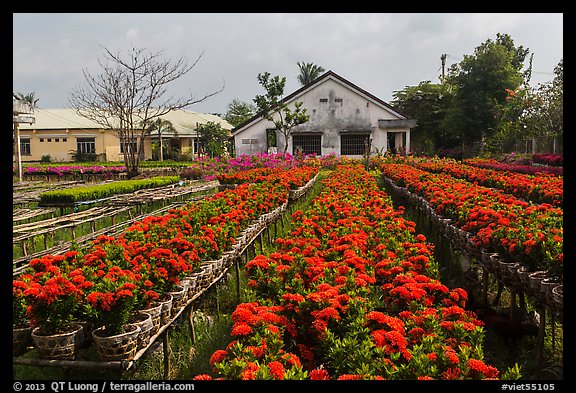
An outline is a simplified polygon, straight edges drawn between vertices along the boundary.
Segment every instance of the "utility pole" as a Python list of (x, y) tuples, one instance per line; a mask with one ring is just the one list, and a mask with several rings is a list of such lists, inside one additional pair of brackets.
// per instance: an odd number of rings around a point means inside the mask
[(440, 58), (442, 62), (441, 69), (442, 67), (441, 82), (444, 83), (445, 73), (445, 64), (446, 62), (447, 54), (442, 54)]
[(35, 120), (34, 116), (25, 116), (25, 114), (34, 114), (33, 106), (15, 95), (13, 95), (13, 120), (14, 140), (16, 157), (15, 158), (15, 163), (18, 181), (22, 183), (22, 167), (21, 156), (20, 133), (19, 124), (22, 123), (34, 124)]

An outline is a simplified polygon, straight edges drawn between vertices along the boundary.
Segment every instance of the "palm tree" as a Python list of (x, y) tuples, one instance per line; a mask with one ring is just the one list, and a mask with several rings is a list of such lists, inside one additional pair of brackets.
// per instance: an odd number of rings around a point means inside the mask
[(300, 74), (296, 77), (302, 86), (307, 85), (321, 75), (325, 70), (323, 67), (311, 63), (297, 62), (300, 69)]
[(163, 162), (163, 147), (162, 134), (167, 132), (175, 137), (178, 133), (171, 122), (167, 120), (159, 118), (156, 118), (147, 129), (147, 132), (150, 136), (153, 131), (157, 131), (159, 140), (159, 160)]
[(36, 108), (37, 107), (36, 103), (37, 103), (39, 99), (35, 99), (35, 92), (30, 92), (32, 93), (25, 94), (21, 93), (17, 93), (15, 94), (16, 98), (17, 98), (30, 105), (30, 107), (32, 110)]

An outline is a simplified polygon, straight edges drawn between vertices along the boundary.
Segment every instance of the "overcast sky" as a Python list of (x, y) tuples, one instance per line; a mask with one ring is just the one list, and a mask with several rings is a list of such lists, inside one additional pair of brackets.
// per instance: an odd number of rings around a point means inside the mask
[(190, 108), (194, 111), (225, 114), (229, 103), (234, 99), (252, 104), (254, 96), (265, 92), (256, 79), (259, 73), (266, 72), (286, 78), (285, 96), (298, 89), (299, 61), (310, 62), (332, 71), (388, 103), (392, 100), (394, 92), (427, 80), (437, 83), (441, 72), (441, 54), (447, 54), (446, 71), (451, 64), (460, 62), (464, 55), (473, 55), (476, 48), (488, 39), (495, 40), (497, 33), (509, 34), (517, 47), (522, 46), (534, 54), (532, 86), (552, 80), (554, 68), (563, 56), (563, 13), (350, 13), (160, 13), (14, 13), (13, 18), (13, 91), (17, 93), (34, 93), (39, 108), (69, 108), (70, 91), (78, 86), (85, 86), (83, 69), (96, 76), (102, 71), (97, 61), (103, 59), (104, 47), (116, 52), (126, 53), (132, 45), (155, 52), (161, 50), (166, 60), (185, 56), (191, 64), (203, 53), (197, 65), (184, 77), (169, 85), (169, 95), (184, 97), (194, 93), (199, 97), (224, 87), (222, 92)]

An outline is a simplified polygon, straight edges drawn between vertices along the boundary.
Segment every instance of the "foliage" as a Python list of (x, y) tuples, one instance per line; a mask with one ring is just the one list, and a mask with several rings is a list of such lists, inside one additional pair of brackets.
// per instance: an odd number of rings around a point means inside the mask
[(197, 127), (197, 131), (199, 135), (199, 140), (203, 143), (205, 151), (210, 157), (223, 157), (229, 154), (227, 148), (230, 132), (224, 128), (218, 123), (210, 121), (204, 124), (199, 124)]
[(282, 99), (284, 92), (286, 78), (277, 76), (271, 77), (269, 72), (258, 74), (258, 81), (266, 91), (266, 95), (257, 95), (254, 100), (260, 114), (267, 120), (272, 122), (277, 130), (284, 136), (284, 150), (283, 155), (286, 156), (288, 148), (288, 141), (292, 133), (292, 129), (296, 126), (304, 123), (309, 120), (309, 115), (306, 114), (306, 109), (302, 107), (303, 102), (294, 102), (294, 106), (292, 110)]
[(443, 125), (453, 141), (457, 141), (460, 145), (470, 149), (474, 143), (482, 143), (493, 136), (500, 127), (497, 116), (499, 106), (506, 101), (507, 90), (514, 90), (526, 81), (522, 68), (529, 51), (521, 46), (516, 47), (511, 37), (507, 34), (497, 33), (495, 40), (489, 39), (476, 48), (473, 55), (465, 55), (461, 62), (450, 67), (446, 82), (455, 88), (454, 98), (445, 118)]
[(425, 153), (431, 156), (442, 147), (455, 145), (455, 141), (451, 141), (452, 136), (447, 134), (441, 126), (452, 100), (453, 94), (451, 86), (447, 84), (434, 84), (429, 81), (425, 81), (416, 86), (408, 86), (403, 90), (394, 92), (394, 99), (391, 103), (400, 110), (413, 118), (417, 119), (417, 125), (411, 131), (411, 151), (420, 154)]
[(160, 118), (155, 118), (148, 127), (146, 131), (147, 134), (150, 135), (154, 132), (158, 135), (158, 140), (157, 144), (153, 144), (153, 149), (155, 146), (158, 152), (158, 157), (159, 161), (164, 161), (164, 152), (165, 148), (163, 139), (163, 135), (167, 134), (173, 137), (178, 134), (172, 123), (168, 120)]
[(112, 183), (99, 185), (76, 187), (58, 190), (41, 192), (39, 196), (41, 204), (67, 204), (83, 201), (87, 201), (101, 199), (113, 195), (123, 193), (130, 193), (140, 189), (151, 188), (176, 183), (180, 180), (179, 176), (159, 176), (148, 179), (117, 181)]
[(325, 70), (323, 67), (316, 65), (312, 63), (306, 63), (304, 61), (296, 63), (299, 67), (300, 73), (297, 77), (299, 83), (304, 86), (310, 83), (319, 77)]
[(228, 104), (226, 113), (224, 119), (229, 123), (235, 127), (238, 126), (252, 117), (256, 114), (256, 110), (255, 106), (248, 103), (243, 102), (236, 98), (232, 100), (232, 102)]
[(28, 285), (30, 281), (30, 277), (24, 277), (21, 279), (13, 281), (12, 305), (13, 311), (13, 317), (12, 322), (14, 327), (19, 328), (28, 326), (29, 324), (27, 313), (28, 306), (24, 292), (28, 289)]

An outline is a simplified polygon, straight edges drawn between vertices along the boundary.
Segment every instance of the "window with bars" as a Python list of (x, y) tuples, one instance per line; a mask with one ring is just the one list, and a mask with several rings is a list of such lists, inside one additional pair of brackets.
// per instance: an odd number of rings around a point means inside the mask
[(341, 139), (340, 143), (341, 147), (341, 155), (364, 155), (366, 148), (366, 143), (368, 142), (368, 138), (370, 138), (370, 134), (355, 134), (345, 135), (340, 135)]
[(304, 154), (315, 154), (320, 157), (321, 153), (321, 135), (319, 134), (317, 135), (292, 135), (293, 153), (295, 156), (300, 148)]
[(137, 142), (135, 141), (125, 141), (120, 143), (120, 153), (124, 154), (128, 153), (132, 151), (135, 152), (137, 152)]
[(94, 153), (96, 152), (95, 143), (95, 138), (77, 138), (77, 151), (80, 153)]
[[(31, 155), (31, 150), (30, 139), (26, 138), (21, 138), (20, 141), (20, 154), (23, 155), (27, 155), (27, 156)], [(13, 139), (13, 151), (15, 146), (15, 141)], [(14, 150), (13, 153), (14, 155)]]

